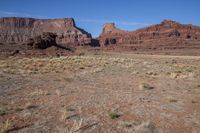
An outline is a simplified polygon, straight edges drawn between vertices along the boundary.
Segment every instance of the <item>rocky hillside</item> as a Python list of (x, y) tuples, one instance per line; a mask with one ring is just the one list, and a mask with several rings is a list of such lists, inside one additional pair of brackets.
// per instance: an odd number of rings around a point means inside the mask
[(174, 49), (186, 51), (183, 53), (188, 53), (189, 50), (200, 50), (200, 27), (188, 24), (181, 24), (177, 22), (169, 20), (165, 20), (158, 24), (147, 27), (133, 31), (128, 31), (122, 30), (117, 28), (114, 23), (108, 23), (104, 25), (102, 32), (98, 38), (92, 39), (92, 35), (75, 25), (74, 19), (70, 18), (58, 19), (44, 19), (22, 18), (11, 17), (9, 18), (0, 18), (0, 55), (10, 55), (21, 54), (25, 55), (29, 54), (31, 55), (36, 52), (36, 55), (43, 52), (44, 54), (53, 55), (64, 55), (69, 53), (69, 51), (76, 51), (77, 46), (100, 46), (104, 50), (131, 51), (135, 51), (137, 52), (141, 50), (146, 52), (151, 51), (155, 52), (155, 50), (167, 51), (168, 50), (174, 51)]
[(82, 29), (78, 28), (75, 24), (74, 19), (70, 18), (56, 19), (41, 19), (25, 18), (21, 18), (12, 17), (8, 18), (0, 18), (0, 42), (3, 43), (23, 43), (25, 42), (30, 38), (40, 35), (44, 32), (51, 32), (57, 35), (56, 42), (59, 43), (65, 44), (82, 45), (87, 45), (91, 43), (91, 34), (88, 33)]
[(138, 49), (166, 49), (187, 48), (200, 48), (200, 27), (191, 25), (187, 25), (178, 23), (174, 21), (169, 20), (165, 20), (159, 24), (150, 26), (145, 28), (134, 31), (129, 32), (117, 29), (114, 25), (115, 24), (109, 24), (105, 25), (101, 34), (98, 38), (101, 46), (116, 45), (124, 48), (137, 50)]

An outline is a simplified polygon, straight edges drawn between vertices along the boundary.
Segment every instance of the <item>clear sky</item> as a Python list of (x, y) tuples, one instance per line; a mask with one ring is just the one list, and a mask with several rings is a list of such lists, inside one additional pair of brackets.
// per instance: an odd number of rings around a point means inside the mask
[(153, 24), (159, 23), (165, 19), (171, 19), (183, 23), (188, 23), (196, 25), (200, 25), (200, 0), (0, 0), (0, 17), (9, 16), (31, 17), (38, 18), (59, 18), (72, 17), (75, 19), (77, 26), (83, 28), (94, 36), (98, 36), (101, 31), (104, 24), (108, 22), (115, 22), (117, 26), (122, 29), (129, 30), (133, 30)]

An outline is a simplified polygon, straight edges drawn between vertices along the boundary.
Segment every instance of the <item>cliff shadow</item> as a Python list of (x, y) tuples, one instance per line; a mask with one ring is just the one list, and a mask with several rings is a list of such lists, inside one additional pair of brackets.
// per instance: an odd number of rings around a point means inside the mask
[(95, 47), (100, 47), (100, 44), (98, 39), (92, 39), (90, 46)]

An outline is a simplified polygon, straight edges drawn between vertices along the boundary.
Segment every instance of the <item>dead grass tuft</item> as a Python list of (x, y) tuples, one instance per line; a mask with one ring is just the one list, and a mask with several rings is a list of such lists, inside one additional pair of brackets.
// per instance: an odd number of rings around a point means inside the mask
[(143, 122), (143, 123), (139, 125), (134, 128), (135, 129), (135, 133), (157, 133), (155, 126), (150, 122)]
[(7, 119), (5, 122), (0, 125), (0, 133), (7, 133), (11, 124), (10, 125), (10, 121)]
[(82, 126), (83, 120), (84, 119), (81, 119), (78, 121), (75, 120), (73, 123), (72, 127), (67, 129), (69, 130), (66, 132), (72, 133), (76, 133), (80, 132)]
[(143, 83), (139, 85), (139, 88), (142, 90), (150, 90), (154, 89), (154, 87), (147, 83)]

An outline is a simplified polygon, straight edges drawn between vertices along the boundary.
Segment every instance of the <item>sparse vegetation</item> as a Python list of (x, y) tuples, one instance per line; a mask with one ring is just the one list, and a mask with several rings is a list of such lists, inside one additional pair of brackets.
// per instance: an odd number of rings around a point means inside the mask
[(139, 88), (142, 90), (151, 90), (155, 88), (149, 84), (145, 83), (141, 83), (143, 84), (140, 84)]
[(157, 133), (156, 129), (154, 125), (155, 124), (153, 124), (150, 122), (144, 122), (139, 125), (135, 127), (135, 132), (138, 133)]
[(146, 72), (147, 75), (155, 76), (159, 74), (156, 73), (151, 71)]
[(56, 94), (59, 98), (61, 95), (61, 91), (57, 89), (56, 92)]
[(120, 117), (121, 115), (117, 113), (113, 112), (109, 112), (108, 114), (111, 119), (115, 119)]
[[(28, 127), (21, 129), (22, 131), (26, 129), (31, 132), (40, 129), (45, 132), (44, 126), (55, 132), (65, 131), (68, 132), (97, 132), (101, 129), (100, 133), (105, 131), (134, 132), (144, 129), (149, 128), (149, 124), (144, 124), (140, 127), (141, 122), (150, 119), (164, 131), (171, 132), (165, 126), (166, 122), (158, 123), (158, 121), (165, 119), (172, 119), (172, 122), (169, 121), (168, 125), (176, 130), (180, 131), (177, 127), (188, 129), (188, 126), (192, 127), (191, 120), (195, 120), (198, 125), (197, 114), (193, 113), (194, 109), (199, 111), (199, 103), (198, 90), (200, 86), (198, 82), (200, 77), (199, 67), (193, 67), (199, 64), (198, 60), (192, 60), (192, 64), (189, 60), (181, 59), (175, 64), (170, 63), (171, 59), (167, 56), (161, 59), (161, 56), (133, 55), (125, 55), (121, 54), (109, 55), (86, 55), (82, 56), (56, 57), (34, 58), (9, 58), (5, 60), (0, 60), (0, 81), (3, 94), (0, 97), (1, 108), (9, 115), (2, 115), (3, 121), (8, 118), (15, 118), (10, 122), (18, 127), (22, 127), (28, 125)], [(42, 126), (35, 124), (33, 128), (31, 124), (37, 122), (40, 117), (42, 121)], [(185, 75), (193, 74), (195, 71), (195, 78), (185, 79)], [(177, 119), (177, 115), (183, 118), (187, 125), (180, 125), (182, 119)], [(15, 75), (6, 73), (3, 71), (13, 71)], [(90, 126), (91, 124), (100, 122), (99, 126)], [(158, 113), (162, 115), (156, 116), (155, 122), (153, 116)], [(185, 71), (187, 68), (191, 68), (192, 72)], [(173, 73), (176, 79), (170, 78)], [(37, 75), (30, 74), (35, 71)], [(175, 73), (180, 70), (183, 73)], [(162, 63), (168, 61), (169, 63)], [(84, 67), (84, 69), (79, 68)]]
[(0, 110), (0, 116), (3, 116), (7, 114), (7, 112), (5, 110), (1, 109)]
[(61, 120), (65, 121), (66, 120), (76, 116), (78, 115), (74, 112), (76, 110), (72, 108), (65, 108), (61, 110)]
[(66, 77), (63, 79), (67, 82), (72, 82), (73, 80), (73, 78)]
[(35, 96), (44, 95), (48, 95), (51, 94), (46, 91), (41, 89), (37, 89), (31, 93), (30, 92), (30, 96)]
[(182, 73), (182, 71), (181, 70), (177, 70), (177, 71), (174, 72), (176, 73)]
[(174, 103), (179, 101), (175, 99), (169, 99), (169, 102)]
[(82, 126), (83, 120), (83, 119), (78, 120), (80, 121), (76, 121), (76, 119), (73, 123), (72, 127), (68, 128), (68, 132), (70, 133), (74, 133), (80, 131)]
[(37, 106), (32, 104), (29, 102), (27, 104), (26, 102), (25, 108), (28, 109), (32, 109), (37, 108)]
[(10, 121), (7, 119), (5, 122), (0, 125), (0, 133), (7, 133), (7, 132), (9, 129), (10, 125)]
[(186, 69), (187, 72), (193, 72), (193, 70), (191, 69)]
[(68, 108), (65, 110), (70, 111), (74, 111), (76, 110), (72, 108)]
[(129, 128), (133, 127), (133, 124), (129, 122), (125, 122), (123, 125), (127, 128)]
[(15, 108), (15, 111), (18, 112), (25, 110), (22, 108)]
[(191, 102), (195, 104), (196, 103), (198, 103), (198, 101), (192, 100)]
[(66, 120), (69, 116), (69, 112), (66, 110), (64, 110), (62, 111), (61, 120)]
[(79, 69), (85, 69), (85, 67), (81, 66), (83, 67), (79, 67)]

